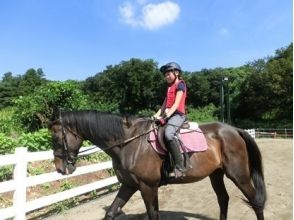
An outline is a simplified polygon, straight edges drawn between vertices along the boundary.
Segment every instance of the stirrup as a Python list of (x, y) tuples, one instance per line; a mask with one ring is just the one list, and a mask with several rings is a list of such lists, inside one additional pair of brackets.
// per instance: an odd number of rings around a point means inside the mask
[(188, 170), (184, 169), (183, 170), (176, 168), (174, 168), (173, 172), (169, 173), (169, 177), (172, 178), (181, 178), (186, 176), (186, 171)]

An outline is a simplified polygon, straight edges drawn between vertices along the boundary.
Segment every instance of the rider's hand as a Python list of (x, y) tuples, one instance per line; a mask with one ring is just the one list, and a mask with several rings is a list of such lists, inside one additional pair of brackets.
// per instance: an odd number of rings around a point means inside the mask
[(154, 120), (157, 125), (164, 126), (166, 123), (166, 119), (161, 117), (158, 117), (154, 119)]

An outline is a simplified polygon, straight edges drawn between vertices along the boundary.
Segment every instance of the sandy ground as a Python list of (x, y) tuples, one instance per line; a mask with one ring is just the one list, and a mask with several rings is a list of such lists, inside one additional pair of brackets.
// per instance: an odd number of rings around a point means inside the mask
[[(289, 140), (280, 139), (256, 139), (262, 153), (264, 163), (265, 179), (268, 197), (265, 210), (265, 219), (280, 220), (288, 220), (293, 219), (293, 140)], [(161, 220), (190, 220), (199, 219), (203, 220), (218, 219), (219, 215), (219, 211), (215, 193), (214, 194), (208, 177), (203, 180), (192, 184), (178, 185), (170, 185), (161, 187), (159, 192), (160, 214)], [(66, 219), (77, 220), (85, 219), (90, 220), (94, 220), (103, 219), (106, 209), (112, 202), (117, 193), (113, 193), (102, 198), (92, 201), (69, 210), (61, 214), (47, 218), (47, 220), (62, 220)], [(229, 180), (225, 179), (226, 186), (230, 197), (228, 219), (232, 219), (247, 220), (256, 219), (253, 210), (246, 205), (241, 199), (243, 196), (237, 187)], [(123, 213), (116, 219), (121, 220), (136, 220), (147, 219), (143, 202), (139, 193), (136, 193), (130, 200), (123, 209)]]

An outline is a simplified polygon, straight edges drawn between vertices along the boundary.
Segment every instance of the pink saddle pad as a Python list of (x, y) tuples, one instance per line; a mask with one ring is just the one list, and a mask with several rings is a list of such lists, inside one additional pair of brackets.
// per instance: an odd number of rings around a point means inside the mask
[[(182, 147), (185, 149), (181, 149), (181, 152), (185, 151), (186, 152), (196, 152), (203, 151), (207, 150), (207, 143), (203, 133), (200, 128), (199, 128), (197, 123), (193, 122), (190, 122), (190, 128), (188, 129), (181, 129), (180, 132), (179, 137), (183, 144), (182, 143)], [(156, 152), (160, 154), (166, 154), (166, 149), (165, 149), (160, 145), (158, 141), (157, 130), (155, 130), (150, 133), (149, 137), (149, 141)]]

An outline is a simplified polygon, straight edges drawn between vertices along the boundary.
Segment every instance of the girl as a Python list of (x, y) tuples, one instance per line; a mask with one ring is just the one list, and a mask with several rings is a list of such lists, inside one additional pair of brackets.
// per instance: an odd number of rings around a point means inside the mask
[(163, 120), (167, 121), (167, 125), (165, 131), (165, 138), (167, 146), (167, 150), (171, 153), (173, 160), (175, 164), (174, 168), (174, 172), (170, 174), (170, 178), (171, 177), (179, 178), (185, 175), (186, 169), (183, 164), (183, 160), (182, 156), (180, 152), (179, 145), (178, 141), (175, 135), (177, 131), (185, 121), (185, 103), (187, 91), (186, 85), (184, 81), (181, 77), (181, 68), (178, 64), (174, 62), (170, 62), (159, 69), (163, 74), (168, 85), (166, 96), (161, 108), (154, 116), (157, 120)]

